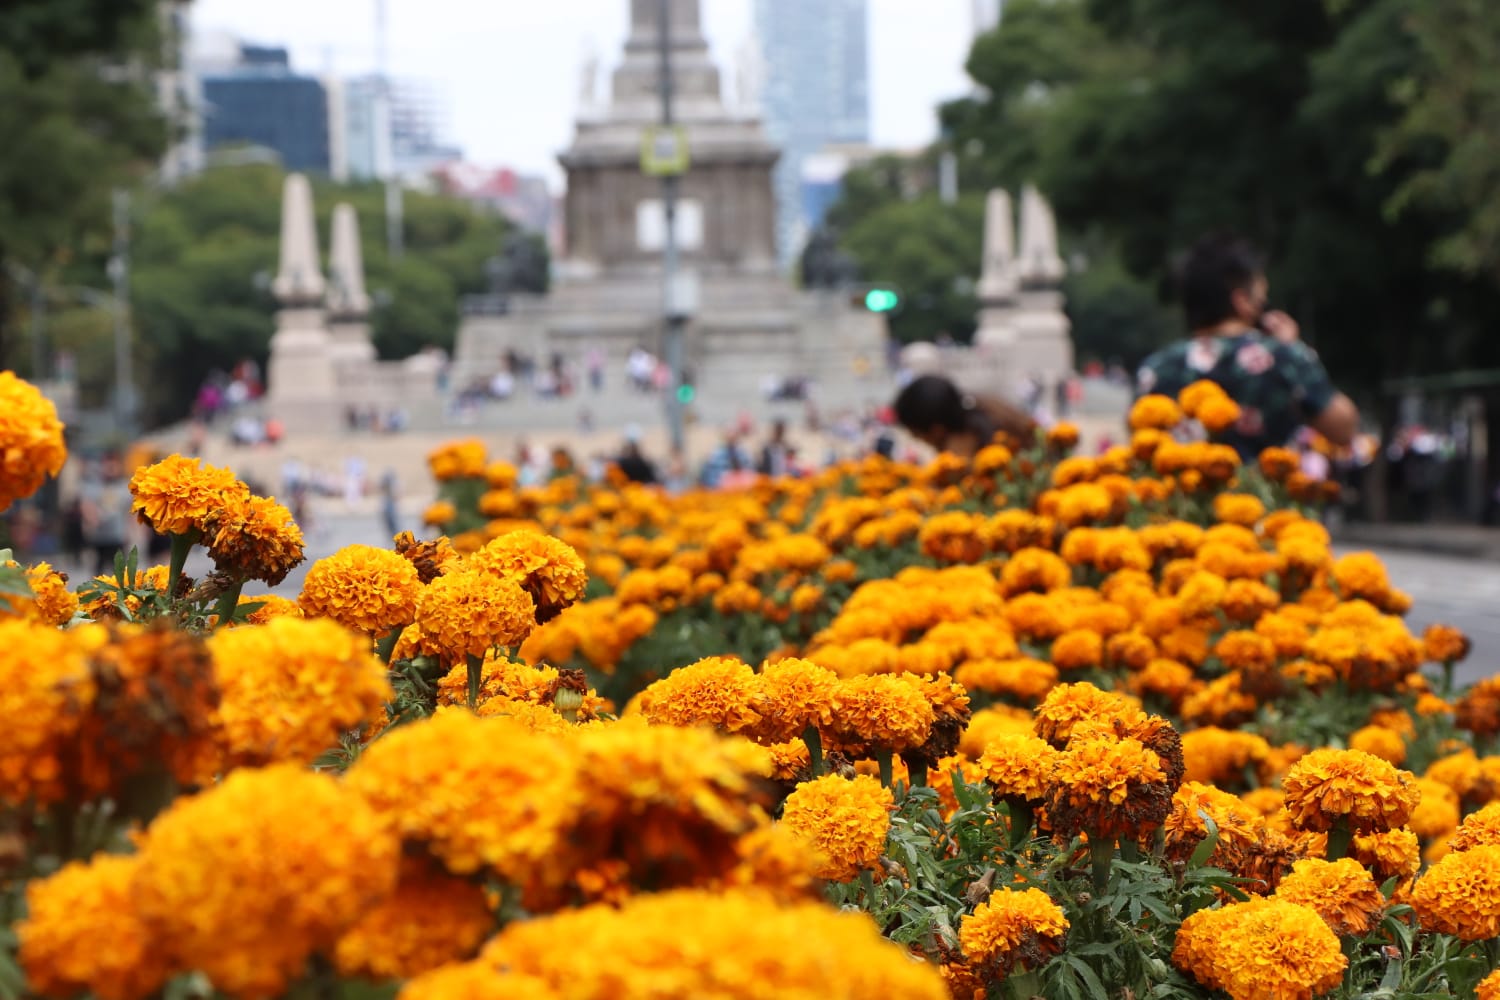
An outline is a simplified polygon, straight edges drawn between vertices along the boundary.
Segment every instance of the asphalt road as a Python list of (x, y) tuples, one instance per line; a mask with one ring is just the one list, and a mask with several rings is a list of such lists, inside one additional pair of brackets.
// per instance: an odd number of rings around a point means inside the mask
[(1415, 601), (1407, 619), (1412, 631), (1418, 632), (1436, 621), (1463, 629), (1474, 644), (1468, 659), (1457, 668), (1456, 679), (1468, 683), (1500, 672), (1500, 562), (1403, 551), (1380, 550), (1376, 552), (1386, 564), (1393, 585), (1411, 595)]

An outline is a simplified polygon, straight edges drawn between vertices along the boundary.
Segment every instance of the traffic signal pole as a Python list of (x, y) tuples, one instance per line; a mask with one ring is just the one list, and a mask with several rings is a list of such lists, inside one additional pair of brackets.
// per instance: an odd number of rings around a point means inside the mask
[[(683, 337), (686, 318), (677, 302), (679, 258), (675, 226), (679, 181), (677, 172), (669, 172), (662, 177), (662, 198), (665, 229), (662, 260), (663, 276), (664, 348), (672, 380), (665, 398), (666, 415), (673, 454), (683, 454), (685, 450), (684, 405), (680, 393), (683, 382)], [(670, 12), (671, 0), (659, 0), (659, 56), (662, 135), (672, 135), (674, 126)]]

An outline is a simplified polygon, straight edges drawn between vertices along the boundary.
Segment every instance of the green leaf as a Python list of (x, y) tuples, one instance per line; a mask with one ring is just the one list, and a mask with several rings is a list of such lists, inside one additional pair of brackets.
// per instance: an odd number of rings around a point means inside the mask
[(1059, 957), (1083, 980), (1089, 990), (1089, 995), (1097, 1000), (1110, 1000), (1109, 994), (1101, 981), (1092, 968), (1080, 958), (1065, 952)]
[(1218, 844), (1220, 835), (1217, 825), (1205, 810), (1199, 809), (1198, 814), (1203, 821), (1208, 832), (1206, 837), (1195, 849), (1190, 856), (1188, 864), (1189, 869), (1198, 869), (1205, 865)]

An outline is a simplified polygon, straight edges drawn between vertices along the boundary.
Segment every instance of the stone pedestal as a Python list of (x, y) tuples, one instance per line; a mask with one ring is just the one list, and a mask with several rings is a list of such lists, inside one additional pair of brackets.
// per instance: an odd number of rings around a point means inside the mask
[(376, 351), (371, 341), (370, 326), (367, 322), (330, 320), (328, 327), (329, 350), (335, 366), (357, 365), (375, 361)]
[(267, 376), (267, 417), (279, 419), (290, 428), (313, 427), (322, 430), (332, 429), (340, 418), (341, 406), (337, 391), (337, 380), (330, 339), (324, 325), (324, 314), (320, 307), (282, 309), (277, 314), (277, 332), (272, 336)]

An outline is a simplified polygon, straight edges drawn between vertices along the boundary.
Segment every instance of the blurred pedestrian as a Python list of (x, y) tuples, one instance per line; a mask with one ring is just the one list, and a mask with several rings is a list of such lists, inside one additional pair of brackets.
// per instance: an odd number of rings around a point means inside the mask
[(894, 405), (896, 419), (908, 432), (937, 450), (969, 458), (993, 441), (996, 434), (1003, 431), (1028, 443), (1035, 437), (1037, 422), (1018, 407), (997, 398), (963, 394), (951, 380), (939, 375), (923, 375), (912, 380), (897, 396)]
[(118, 454), (111, 452), (105, 454), (93, 471), (79, 486), (79, 512), (86, 559), (94, 576), (113, 569), (115, 556), (126, 548), (132, 500)]
[(773, 422), (769, 439), (762, 447), (757, 464), (757, 471), (763, 475), (778, 477), (787, 475), (790, 470), (790, 462), (792, 450), (786, 439), (787, 427), (785, 420), (778, 418)]
[(1222, 435), (1246, 460), (1254, 457), (1267, 447), (1287, 445), (1299, 427), (1307, 424), (1337, 446), (1349, 446), (1358, 428), (1360, 414), (1350, 399), (1334, 387), (1316, 352), (1301, 342), (1299, 324), (1284, 312), (1268, 308), (1268, 287), (1263, 260), (1249, 244), (1234, 236), (1219, 235), (1202, 238), (1190, 252), (1181, 275), (1181, 295), (1190, 336), (1149, 356), (1137, 374), (1137, 395), (1157, 393), (1174, 397), (1194, 381), (1209, 380), (1219, 385), (1241, 408), (1240, 420)]
[(638, 441), (634, 439), (627, 439), (615, 464), (628, 481), (645, 485), (656, 485), (661, 481), (656, 467), (642, 452)]

